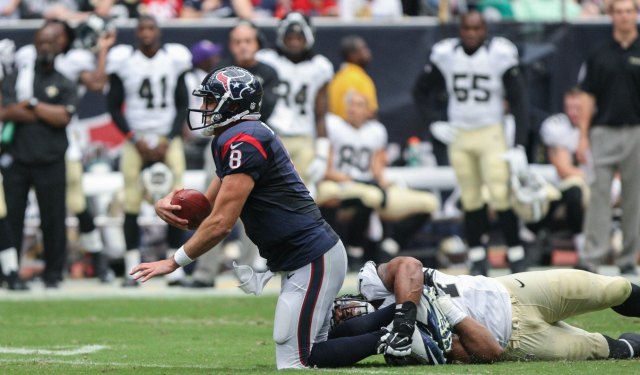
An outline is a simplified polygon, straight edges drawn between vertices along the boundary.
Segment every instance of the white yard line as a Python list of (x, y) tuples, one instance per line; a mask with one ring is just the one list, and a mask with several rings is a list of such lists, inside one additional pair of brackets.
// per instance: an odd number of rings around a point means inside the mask
[(81, 354), (87, 354), (94, 353), (101, 350), (110, 348), (108, 346), (100, 345), (87, 345), (72, 349), (50, 349), (32, 348), (10, 347), (0, 347), (0, 354), (8, 354), (31, 355), (42, 355), (65, 356), (69, 356)]

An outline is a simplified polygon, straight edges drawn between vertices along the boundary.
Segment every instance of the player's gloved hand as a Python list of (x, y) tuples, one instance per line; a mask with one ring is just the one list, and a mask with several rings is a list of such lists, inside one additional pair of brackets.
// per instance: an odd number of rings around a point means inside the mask
[(248, 294), (253, 294), (257, 296), (260, 296), (265, 286), (274, 274), (268, 270), (265, 272), (255, 272), (252, 267), (245, 265), (238, 265), (234, 260), (233, 264), (234, 272), (236, 276), (241, 284), (237, 286)]
[(449, 144), (454, 141), (458, 134), (458, 130), (452, 126), (449, 122), (439, 121), (431, 123), (430, 128), (432, 134), (436, 139), (445, 144)]
[(400, 357), (409, 356), (411, 352), (412, 337), (415, 327), (415, 323), (417, 312), (417, 306), (411, 301), (396, 305), (395, 315), (393, 323), (393, 328), (381, 337), (377, 346), (377, 353)]
[(528, 161), (526, 153), (524, 147), (519, 145), (513, 148), (512, 148), (503, 154), (503, 158), (508, 162), (510, 169), (511, 174), (516, 176), (519, 178), (524, 178), (528, 173)]
[(320, 137), (316, 139), (315, 144), (315, 156), (313, 160), (305, 172), (308, 180), (312, 183), (316, 183), (323, 179), (326, 173), (328, 165), (328, 161), (330, 149), (330, 143), (329, 139)]

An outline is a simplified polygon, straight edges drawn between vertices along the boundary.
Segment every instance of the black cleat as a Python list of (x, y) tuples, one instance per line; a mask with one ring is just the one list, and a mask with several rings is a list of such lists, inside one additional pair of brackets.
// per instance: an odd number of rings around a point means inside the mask
[(139, 287), (139, 283), (135, 280), (131, 278), (125, 277), (124, 281), (123, 279), (122, 287), (126, 288), (135, 287)]
[(190, 288), (214, 288), (215, 286), (215, 282), (205, 282), (198, 280), (193, 280), (192, 282), (187, 284), (186, 286)]
[(521, 259), (521, 260), (513, 262), (509, 262), (511, 263), (509, 264), (511, 273), (515, 273), (526, 272), (528, 268), (525, 259)]
[(482, 276), (486, 276), (488, 275), (489, 265), (488, 259), (484, 259), (479, 261), (473, 262), (472, 262), (469, 270), (469, 274), (473, 276), (482, 275)]
[(55, 279), (45, 279), (44, 281), (44, 285), (46, 289), (58, 289), (59, 287), (59, 281)]
[(7, 277), (6, 279), (7, 283), (7, 286), (9, 290), (18, 291), (26, 291), (30, 290), (30, 289), (24, 280), (21, 279), (16, 271), (12, 271)]
[(636, 358), (640, 358), (640, 334), (634, 333), (622, 333), (618, 339), (619, 340), (623, 340), (627, 342), (631, 347), (633, 350), (633, 357)]

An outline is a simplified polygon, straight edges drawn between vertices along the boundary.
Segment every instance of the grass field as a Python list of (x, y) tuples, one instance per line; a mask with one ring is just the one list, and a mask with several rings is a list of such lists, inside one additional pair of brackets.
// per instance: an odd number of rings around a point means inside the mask
[[(276, 296), (255, 298), (241, 297), (206, 297), (199, 298), (141, 298), (83, 300), (0, 300), (0, 374), (209, 374), (278, 373), (275, 369), (275, 347), (271, 340), (272, 320)], [(336, 370), (314, 370), (328, 373), (375, 374), (516, 374), (640, 374), (640, 360), (537, 363), (503, 363), (490, 365), (393, 368), (385, 367), (382, 358), (378, 356), (369, 359), (353, 368)], [(625, 331), (640, 331), (640, 319), (621, 318), (610, 310), (580, 317), (570, 321), (581, 327), (615, 336)]]

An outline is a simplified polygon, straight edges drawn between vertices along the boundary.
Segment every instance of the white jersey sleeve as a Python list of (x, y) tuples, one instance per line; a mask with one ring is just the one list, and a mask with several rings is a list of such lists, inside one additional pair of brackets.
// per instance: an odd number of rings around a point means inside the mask
[(579, 140), (579, 129), (572, 125), (567, 115), (563, 113), (559, 113), (549, 117), (543, 121), (540, 130), (540, 135), (543, 142), (547, 147), (558, 147), (565, 148), (572, 153), (576, 152)]
[(107, 55), (106, 70), (107, 74), (113, 74), (120, 75), (121, 72), (126, 69), (126, 64), (128, 60), (131, 56), (134, 50), (132, 46), (128, 45), (117, 45), (110, 49)]
[(36, 57), (36, 52), (34, 44), (30, 44), (22, 47), (17, 50), (15, 54), (15, 58), (14, 63), (15, 67), (19, 70), (27, 66), (32, 67), (34, 66)]
[(55, 64), (56, 70), (58, 71), (74, 83), (80, 83), (80, 77), (83, 72), (89, 72), (95, 70), (96, 64), (95, 55), (89, 51), (84, 49), (77, 49), (72, 49), (64, 54), (59, 55), (56, 59)]
[(502, 37), (493, 37), (489, 43), (489, 47), (492, 65), (497, 72), (498, 75), (502, 76), (508, 70), (518, 65), (519, 63), (518, 51), (515, 45), (507, 39)]
[(190, 70), (192, 67), (192, 57), (191, 53), (188, 48), (181, 44), (173, 43), (166, 43), (164, 47), (170, 57), (171, 57), (173, 61), (172, 65), (181, 73)]

